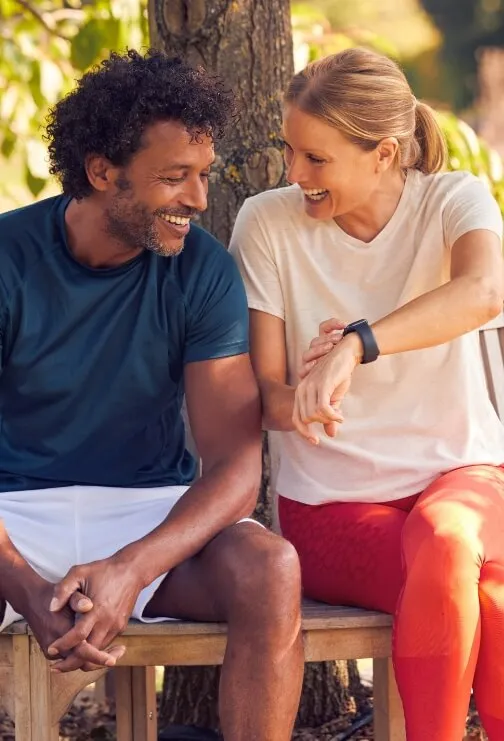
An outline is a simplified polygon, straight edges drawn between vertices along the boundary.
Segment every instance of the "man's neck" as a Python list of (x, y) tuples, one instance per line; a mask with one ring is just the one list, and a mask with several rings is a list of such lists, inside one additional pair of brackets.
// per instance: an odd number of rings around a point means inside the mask
[(133, 260), (142, 250), (133, 250), (109, 234), (106, 227), (106, 221), (104, 209), (94, 198), (90, 197), (80, 201), (72, 200), (65, 211), (65, 224), (68, 247), (76, 260), (84, 265), (97, 269), (104, 268), (116, 267)]

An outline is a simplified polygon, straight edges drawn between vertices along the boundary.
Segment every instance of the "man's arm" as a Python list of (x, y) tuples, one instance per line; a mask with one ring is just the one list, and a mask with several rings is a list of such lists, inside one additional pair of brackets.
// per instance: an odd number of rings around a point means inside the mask
[(143, 583), (147, 585), (160, 575), (197, 553), (219, 532), (253, 511), (259, 489), (261, 473), (261, 437), (259, 392), (247, 353), (237, 356), (209, 360), (186, 364), (185, 374), (186, 401), (192, 434), (202, 461), (203, 475), (182, 497), (161, 525), (144, 538), (126, 547), (116, 555), (116, 559), (124, 559), (143, 576)]
[[(52, 644), (50, 651), (63, 655), (87, 639), (96, 648), (108, 647), (125, 626), (141, 589), (158, 577), (197, 553), (218, 533), (252, 512), (257, 496), (261, 474), (261, 434), (259, 393), (248, 354), (238, 356), (187, 363), (185, 374), (186, 399), (192, 433), (203, 463), (203, 475), (181, 498), (162, 523), (143, 538), (130, 544), (108, 559), (72, 568), (66, 577), (55, 587), (52, 609), (60, 611), (76, 590), (81, 590), (91, 598), (95, 607), (80, 619), (66, 635)], [(71, 656), (55, 666), (60, 671), (70, 671), (83, 665)]]

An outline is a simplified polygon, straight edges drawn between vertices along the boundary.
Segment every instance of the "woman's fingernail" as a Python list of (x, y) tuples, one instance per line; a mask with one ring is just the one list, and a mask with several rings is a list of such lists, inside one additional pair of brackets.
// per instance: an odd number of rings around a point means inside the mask
[(57, 611), (59, 606), (59, 602), (57, 598), (53, 597), (51, 601), (49, 607), (49, 611)]
[(58, 649), (57, 649), (54, 647), (49, 647), (47, 651), (48, 655), (50, 656), (54, 656), (58, 655)]
[(105, 665), (109, 667), (114, 667), (116, 663), (116, 659), (114, 657), (110, 657), (110, 658), (106, 660)]
[(84, 609), (88, 607), (90, 603), (90, 600), (86, 598), (81, 598), (76, 606), (80, 609)]

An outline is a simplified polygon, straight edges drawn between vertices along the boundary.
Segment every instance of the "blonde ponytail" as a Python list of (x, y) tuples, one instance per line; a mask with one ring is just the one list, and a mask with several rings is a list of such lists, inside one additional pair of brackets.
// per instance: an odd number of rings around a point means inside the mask
[(421, 101), (417, 101), (415, 111), (415, 129), (414, 136), (418, 146), (418, 157), (413, 167), (427, 174), (438, 172), (445, 166), (447, 155), (446, 141), (433, 111), (431, 107)]

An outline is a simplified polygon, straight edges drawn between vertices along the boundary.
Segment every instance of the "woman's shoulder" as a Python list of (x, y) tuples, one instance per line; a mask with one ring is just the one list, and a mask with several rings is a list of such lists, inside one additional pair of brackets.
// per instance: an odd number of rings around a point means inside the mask
[(414, 174), (415, 184), (417, 189), (424, 192), (427, 197), (436, 199), (437, 203), (441, 206), (459, 193), (467, 188), (474, 192), (489, 193), (488, 185), (483, 179), (476, 176), (470, 172), (462, 170), (455, 171), (446, 171), (430, 174), (425, 174), (415, 170)]
[(302, 192), (296, 184), (290, 186), (264, 191), (246, 199), (242, 207), (243, 210), (254, 213), (263, 221), (272, 218), (277, 222), (287, 215), (291, 218), (293, 214), (302, 213), (303, 206), (302, 199)]

